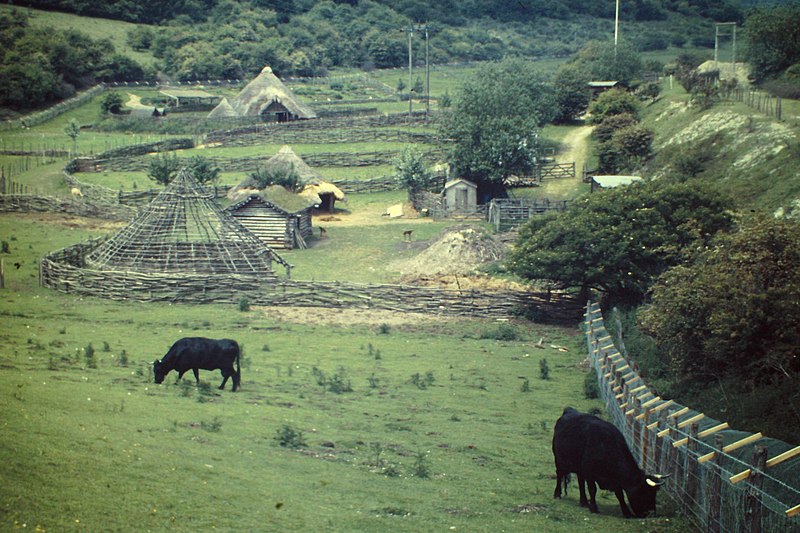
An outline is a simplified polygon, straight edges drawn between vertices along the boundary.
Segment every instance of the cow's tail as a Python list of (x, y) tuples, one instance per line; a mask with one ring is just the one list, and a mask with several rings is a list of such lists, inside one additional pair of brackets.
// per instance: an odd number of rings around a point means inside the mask
[(241, 374), (240, 365), (240, 361), (241, 347), (237, 346), (237, 350), (235, 359), (236, 365), (236, 372), (234, 378), (234, 390), (238, 390), (240, 386)]

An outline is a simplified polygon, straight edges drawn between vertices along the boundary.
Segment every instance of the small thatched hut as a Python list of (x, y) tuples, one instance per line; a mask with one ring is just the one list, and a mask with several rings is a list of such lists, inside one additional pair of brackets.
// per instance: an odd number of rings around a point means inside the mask
[(305, 248), (307, 238), (311, 237), (313, 233), (311, 212), (314, 206), (307, 198), (294, 194), (279, 186), (271, 186), (259, 191), (242, 189), (237, 193), (240, 198), (227, 208), (230, 213), (270, 248), (282, 249)]
[(243, 90), (232, 100), (224, 99), (210, 112), (209, 118), (259, 116), (269, 121), (284, 122), (317, 118), (316, 112), (297, 99), (293, 93), (273, 74), (271, 67), (266, 66), (258, 76), (245, 86)]
[[(296, 154), (288, 145), (284, 145), (277, 154), (265, 162), (262, 168), (266, 170), (273, 170), (282, 171), (291, 170), (298, 175), (302, 187), (299, 194), (305, 197), (319, 209), (323, 211), (333, 212), (336, 201), (343, 201), (345, 197), (344, 193), (332, 183), (327, 182), (311, 167)], [(230, 191), (229, 198), (234, 200), (239, 199), (241, 190), (255, 190), (259, 188), (254, 178), (248, 177)]]
[(85, 260), (86, 266), (96, 270), (151, 273), (202, 273), (211, 275), (222, 274), (256, 274), (262, 279), (276, 278), (271, 264), (274, 259), (282, 261), (276, 254), (217, 203), (212, 194), (207, 193), (185, 169), (128, 225), (89, 254)]

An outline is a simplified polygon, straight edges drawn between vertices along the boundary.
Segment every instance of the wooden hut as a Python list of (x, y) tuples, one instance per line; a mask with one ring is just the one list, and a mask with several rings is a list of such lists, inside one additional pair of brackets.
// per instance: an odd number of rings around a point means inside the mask
[(283, 122), (312, 119), (317, 118), (316, 113), (309, 107), (298, 99), (267, 66), (261, 72), (258, 76), (245, 86), (239, 94), (231, 100), (224, 99), (209, 113), (209, 118), (260, 116), (266, 121)]
[(477, 185), (470, 181), (460, 178), (449, 181), (445, 184), (443, 192), (444, 204), (445, 210), (451, 212), (474, 212), (477, 208)]
[(240, 199), (227, 208), (228, 212), (271, 249), (283, 249), (306, 248), (306, 239), (312, 236), (313, 232), (311, 212), (314, 206), (307, 198), (296, 195), (278, 186), (271, 186), (259, 192), (242, 190)]

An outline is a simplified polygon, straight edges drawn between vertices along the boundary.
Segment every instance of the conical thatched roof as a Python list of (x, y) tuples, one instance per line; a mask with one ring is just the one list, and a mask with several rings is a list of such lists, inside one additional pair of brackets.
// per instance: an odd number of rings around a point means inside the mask
[(296, 118), (301, 119), (310, 119), (317, 118), (316, 113), (297, 99), (287, 87), (273, 73), (271, 67), (265, 67), (258, 76), (245, 86), (243, 90), (232, 100), (224, 100), (210, 112), (209, 118), (222, 117), (257, 116), (269, 111), (270, 106), (278, 103), (282, 106)]
[[(311, 167), (286, 144), (276, 154), (265, 162), (262, 166), (265, 170), (292, 170), (297, 173), (303, 186), (300, 194), (317, 204), (321, 202), (319, 195), (331, 194), (337, 200), (342, 201), (345, 197), (344, 193), (336, 186), (323, 180), (322, 176)], [(248, 176), (228, 193), (228, 198), (235, 199), (241, 197), (241, 191), (246, 190), (252, 193), (258, 188), (256, 181), (252, 176)]]
[(273, 252), (239, 222), (221, 207), (194, 179), (187, 170), (183, 170), (131, 223), (85, 257), (87, 266), (97, 269), (136, 272), (174, 272), (224, 274), (234, 273), (273, 276), (272, 268)]

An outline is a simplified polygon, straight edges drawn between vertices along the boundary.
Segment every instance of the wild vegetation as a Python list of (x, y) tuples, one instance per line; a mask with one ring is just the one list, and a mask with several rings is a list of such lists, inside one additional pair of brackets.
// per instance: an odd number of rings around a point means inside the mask
[[(645, 522), (620, 520), (613, 496), (600, 501), (601, 515), (588, 515), (571, 501), (552, 502), (552, 422), (568, 404), (583, 410), (601, 409), (587, 381), (575, 328), (544, 326), (520, 319), (499, 322), (384, 313), (257, 308), (245, 297), (228, 305), (196, 306), (110, 302), (61, 294), (37, 287), (37, 261), (46, 252), (118, 229), (121, 225), (56, 214), (3, 215), (0, 221), (7, 284), (1, 306), (5, 351), (0, 358), (0, 388), (9, 416), (0, 443), (14, 461), (3, 461), (0, 518), (6, 528), (81, 529), (427, 530), (686, 530), (669, 505)], [(797, 442), (798, 396), (796, 264), (800, 242), (794, 219), (800, 184), (789, 172), (797, 157), (797, 116), (779, 124), (738, 104), (720, 106), (718, 92), (699, 105), (690, 92), (663, 84), (655, 96), (641, 85), (635, 97), (610, 92), (592, 106), (596, 133), (594, 161), (613, 161), (613, 172), (640, 172), (657, 180), (576, 199), (568, 213), (524, 226), (511, 261), (485, 269), (497, 277), (534, 280), (567, 290), (593, 289), (621, 317), (628, 350), (658, 391), (737, 426)], [(448, 120), (486, 119), (470, 113), (468, 94), (483, 98), (502, 123), (538, 131), (538, 142), (553, 147), (580, 127), (575, 121), (589, 98), (578, 89), (583, 69), (606, 66), (608, 48), (590, 43), (567, 63), (521, 81), (510, 66), (530, 65), (518, 59), (479, 70), (453, 69), (434, 71), (434, 110), (448, 109)], [(286, 253), (298, 276), (319, 280), (392, 282), (402, 274), (395, 260), (411, 258), (449, 223), (427, 219), (388, 219), (385, 207), (406, 201), (405, 190), (352, 196), (324, 221), (326, 237), (314, 238), (311, 248)], [(189, 114), (181, 131), (152, 130), (179, 122), (146, 120), (112, 123), (131, 100), (127, 90), (96, 98), (40, 126), (3, 135), (3, 142), (61, 138), (76, 152), (96, 152), (92, 147), (190, 135), (201, 139), (211, 125)], [(413, 150), (405, 139), (344, 141), (346, 129), (331, 132), (337, 143), (321, 139), (291, 144), (301, 155), (382, 153), (390, 162), (360, 170), (322, 165), (324, 176), (368, 177), (395, 172), (410, 189), (428, 182), (430, 153), (457, 153), (459, 136), (440, 147), (433, 124), (408, 124), (382, 129), (425, 137)], [(233, 337), (245, 345), (242, 390), (234, 395), (215, 393), (205, 372), (201, 384), (153, 385), (149, 364), (180, 336)], [(81, 178), (125, 191), (168, 180), (177, 160), (194, 162), (210, 181), (232, 186), (251, 172), (223, 170), (229, 162), (273, 154), (281, 145), (264, 137), (248, 145), (206, 146), (145, 159), (139, 170), (86, 174)], [(324, 101), (370, 95), (378, 79), (388, 97), (380, 111), (408, 109), (397, 93), (397, 70), (297, 83), (298, 93)], [(317, 16), (361, 9), (393, 23), (398, 12), (381, 3), (318, 4), (308, 9), (292, 2), (293, 13), (273, 5), (273, 16), (297, 27)], [(143, 28), (163, 37), (171, 31), (176, 43), (170, 61), (219, 58), (209, 45), (188, 35), (192, 14), (184, 12), (168, 26)], [(552, 127), (538, 115), (523, 123), (513, 122), (482, 74), (489, 71), (497, 87), (532, 86), (540, 100), (511, 91), (503, 94), (511, 109), (528, 108), (563, 124)], [(61, 161), (17, 176), (49, 193), (64, 187)], [(587, 190), (577, 180), (563, 186), (572, 200)], [(557, 20), (563, 31), (586, 11)], [(488, 180), (497, 178), (499, 170), (482, 162)], [(201, 18), (203, 32), (224, 19)], [(414, 242), (400, 242), (402, 232), (413, 227)], [(518, 195), (545, 195), (551, 185), (544, 186)], [(157, 98), (155, 91), (135, 91), (134, 97)], [(499, 151), (520, 147), (516, 136)], [(630, 48), (631, 64), (646, 65)], [(659, 7), (670, 18), (672, 2)], [(210, 16), (223, 4), (208, 4)], [(416, 3), (397, 7), (407, 14)], [(353, 56), (374, 62), (377, 56)]]

